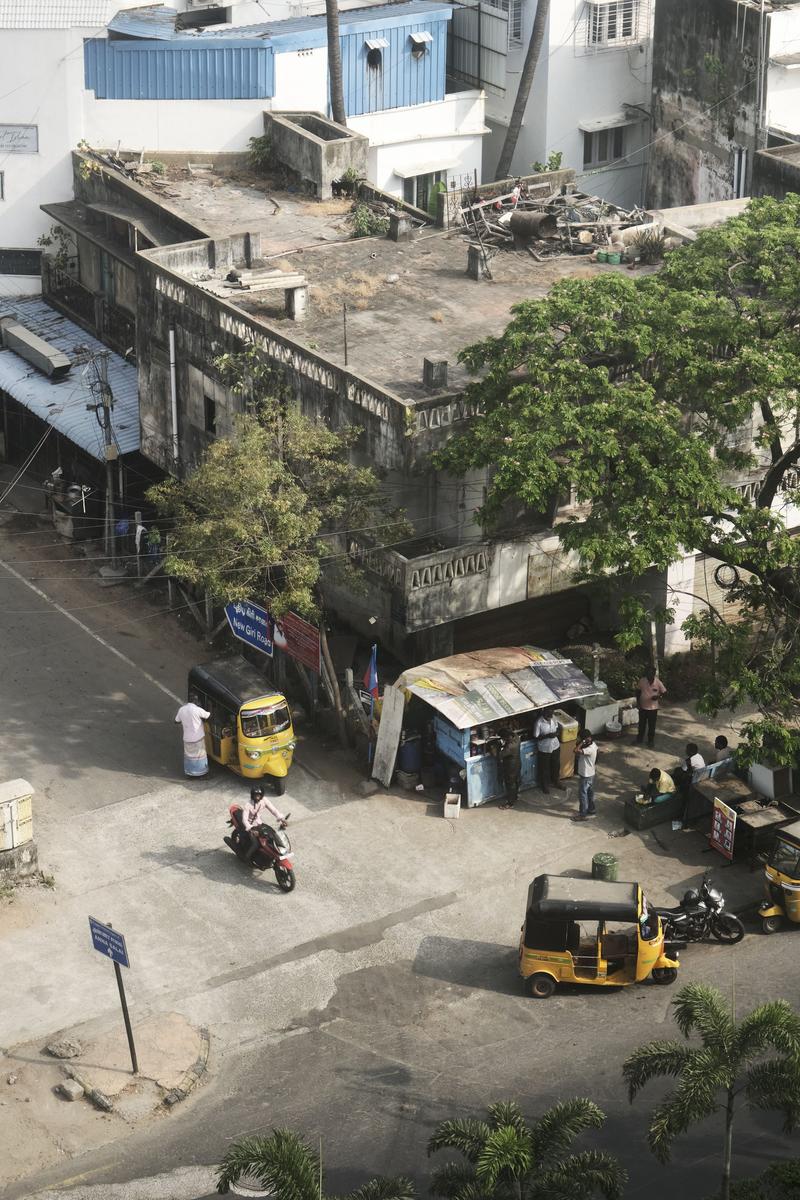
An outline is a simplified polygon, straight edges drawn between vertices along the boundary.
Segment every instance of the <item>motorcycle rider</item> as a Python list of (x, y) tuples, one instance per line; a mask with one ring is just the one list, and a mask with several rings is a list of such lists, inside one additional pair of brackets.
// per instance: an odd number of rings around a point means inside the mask
[(241, 820), (243, 836), (249, 843), (245, 858), (246, 863), (250, 864), (259, 847), (259, 842), (256, 830), (264, 821), (264, 814), (268, 813), (275, 818), (281, 829), (286, 827), (287, 819), (265, 796), (263, 788), (259, 785), (254, 785), (251, 789), (249, 802), (241, 809)]

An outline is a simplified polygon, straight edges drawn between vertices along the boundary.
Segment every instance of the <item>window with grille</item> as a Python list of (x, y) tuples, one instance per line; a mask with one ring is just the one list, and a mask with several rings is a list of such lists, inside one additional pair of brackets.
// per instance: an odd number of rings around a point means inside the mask
[(583, 167), (598, 166), (618, 160), (624, 157), (625, 127), (615, 127), (617, 128), (599, 130), (592, 132), (584, 132)]
[(629, 42), (637, 38), (640, 15), (640, 0), (611, 0), (604, 3), (588, 3), (587, 41), (589, 45), (597, 47), (602, 46), (612, 46)]
[(508, 14), (508, 46), (522, 46), (522, 0), (489, 0), (492, 6)]

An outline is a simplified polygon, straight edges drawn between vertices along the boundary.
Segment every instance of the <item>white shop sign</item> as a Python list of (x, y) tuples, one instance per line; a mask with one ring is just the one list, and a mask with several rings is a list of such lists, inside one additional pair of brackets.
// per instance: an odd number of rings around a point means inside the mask
[(38, 125), (0, 124), (0, 154), (37, 154), (39, 150), (38, 143)]

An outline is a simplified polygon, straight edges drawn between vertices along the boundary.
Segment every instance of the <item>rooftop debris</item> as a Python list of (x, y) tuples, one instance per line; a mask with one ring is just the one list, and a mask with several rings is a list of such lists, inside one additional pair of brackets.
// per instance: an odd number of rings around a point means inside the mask
[(645, 210), (636, 207), (628, 211), (596, 196), (561, 188), (543, 196), (539, 187), (530, 190), (517, 184), (509, 193), (482, 199), (476, 193), (466, 197), (460, 212), (461, 230), (471, 242), (480, 246), (486, 258), (491, 258), (501, 250), (523, 250), (537, 261), (567, 255), (591, 256), (604, 262), (603, 255), (618, 255), (631, 258), (637, 257), (637, 245), (644, 234), (660, 235), (660, 229)]

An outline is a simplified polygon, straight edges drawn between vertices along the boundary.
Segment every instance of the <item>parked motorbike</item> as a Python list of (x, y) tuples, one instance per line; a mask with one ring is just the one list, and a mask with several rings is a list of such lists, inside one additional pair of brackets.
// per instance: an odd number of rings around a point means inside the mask
[(709, 933), (719, 942), (732, 945), (741, 941), (745, 932), (742, 922), (733, 914), (724, 911), (725, 900), (720, 890), (712, 885), (707, 875), (703, 880), (700, 890), (692, 889), (686, 892), (679, 906), (672, 908), (655, 908), (662, 921), (666, 937), (698, 942), (706, 939)]
[[(294, 856), (289, 838), (284, 831), (290, 814), (287, 814), (278, 831), (265, 824), (257, 826), (254, 831), (258, 838), (259, 845), (255, 854), (248, 864), (257, 870), (274, 870), (277, 882), (281, 890), (288, 893), (294, 889), (296, 881), (293, 865)], [(241, 861), (245, 862), (250, 841), (242, 825), (241, 806), (235, 803), (230, 805), (228, 824), (232, 829), (231, 835), (225, 835), (223, 840), (234, 852)]]

